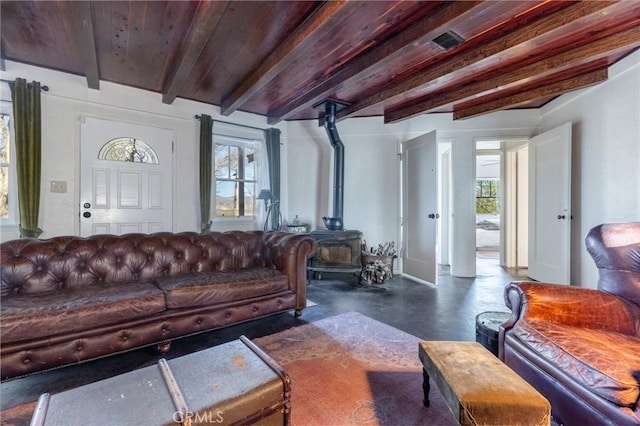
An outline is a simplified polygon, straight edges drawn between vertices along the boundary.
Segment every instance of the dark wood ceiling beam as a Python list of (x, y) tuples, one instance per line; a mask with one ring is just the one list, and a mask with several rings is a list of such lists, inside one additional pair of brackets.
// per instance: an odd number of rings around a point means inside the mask
[(619, 53), (640, 46), (640, 26), (636, 25), (624, 31), (603, 38), (591, 43), (534, 63), (522, 67), (506, 73), (495, 75), (500, 70), (494, 70), (491, 78), (481, 79), (453, 90), (449, 89), (427, 95), (405, 106), (385, 111), (385, 123), (391, 123), (406, 119), (429, 111), (435, 108), (485, 94), (491, 91), (503, 90), (521, 82), (534, 78), (539, 81), (543, 81), (546, 76), (558, 75), (563, 71)]
[(80, 47), (83, 61), (85, 74), (87, 79), (88, 88), (99, 90), (99, 81), (100, 81), (93, 24), (92, 11), (92, 6), (91, 2), (77, 1), (71, 1), (69, 4), (71, 9), (76, 35), (77, 41)]
[(479, 115), (510, 108), (515, 108), (523, 104), (533, 101), (561, 95), (562, 94), (606, 81), (608, 77), (608, 71), (606, 67), (586, 74), (532, 89), (490, 101), (460, 108), (455, 107), (453, 116), (454, 120), (468, 118)]
[(474, 49), (460, 53), (451, 59), (433, 67), (427, 69), (385, 90), (381, 90), (375, 94), (357, 102), (337, 113), (338, 119), (343, 119), (354, 115), (363, 110), (382, 103), (398, 101), (408, 92), (427, 85), (437, 79), (449, 74), (453, 75), (463, 72), (465, 68), (499, 54), (506, 55), (508, 50), (512, 49), (524, 43), (529, 42), (569, 23), (601, 11), (612, 4), (612, 2), (576, 2), (557, 12), (530, 23)]
[(199, 3), (194, 15), (191, 27), (183, 45), (183, 51), (181, 56), (174, 67), (170, 77), (163, 86), (162, 97), (162, 102), (166, 104), (171, 104), (176, 98), (190, 77), (193, 69), (208, 42), (218, 25), (227, 8), (229, 1), (203, 1)]
[(426, 17), (395, 36), (386, 40), (379, 45), (366, 51), (335, 71), (316, 86), (274, 111), (268, 118), (268, 124), (275, 124), (282, 120), (286, 120), (310, 105), (314, 104), (327, 97), (327, 93), (339, 84), (346, 84), (355, 79), (367, 70), (373, 67), (383, 67), (397, 57), (401, 55), (404, 50), (428, 42), (445, 31), (457, 21), (463, 19), (483, 4), (479, 1), (464, 1), (450, 3), (433, 14)]
[(274, 52), (253, 71), (222, 101), (221, 110), (222, 115), (228, 116), (239, 108), (262, 89), (295, 60), (299, 55), (303, 53), (300, 47), (303, 43), (313, 37), (320, 38), (328, 36), (331, 30), (330, 25), (326, 25), (329, 21), (340, 16), (345, 9), (349, 7), (349, 1), (326, 1), (300, 26)]

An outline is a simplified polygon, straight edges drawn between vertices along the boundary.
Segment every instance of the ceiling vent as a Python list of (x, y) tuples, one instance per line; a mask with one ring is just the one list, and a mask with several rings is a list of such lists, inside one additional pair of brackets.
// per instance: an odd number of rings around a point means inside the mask
[(464, 40), (462, 37), (453, 31), (450, 30), (437, 37), (432, 40), (437, 46), (443, 50), (449, 50), (461, 44)]

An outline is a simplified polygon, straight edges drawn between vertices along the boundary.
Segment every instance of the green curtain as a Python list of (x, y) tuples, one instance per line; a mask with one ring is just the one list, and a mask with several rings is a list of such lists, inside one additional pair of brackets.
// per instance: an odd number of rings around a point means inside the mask
[(20, 220), (19, 229), (21, 238), (37, 238), (42, 232), (38, 225), (41, 179), (41, 102), (40, 98), (41, 88), (39, 82), (27, 83), (25, 79), (19, 78), (14, 82), (9, 82), (13, 104), (15, 143), (16, 151), (15, 155), (17, 178), (19, 216)]
[(211, 200), (212, 178), (212, 160), (213, 138), (213, 121), (210, 115), (202, 114), (200, 116), (200, 168), (199, 172), (200, 192), (201, 224), (201, 232), (206, 232), (210, 231), (211, 225)]
[(268, 165), (270, 188), (273, 196), (273, 200), (271, 215), (271, 229), (278, 230), (282, 226), (280, 208), (280, 156), (280, 130), (275, 128), (269, 128), (264, 131)]

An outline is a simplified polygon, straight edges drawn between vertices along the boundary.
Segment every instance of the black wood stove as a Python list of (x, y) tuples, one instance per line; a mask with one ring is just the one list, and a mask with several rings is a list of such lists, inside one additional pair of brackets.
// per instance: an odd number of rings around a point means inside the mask
[(333, 204), (333, 217), (323, 217), (323, 221), (327, 229), (312, 230), (311, 235), (318, 241), (316, 254), (310, 261), (308, 269), (315, 278), (320, 278), (322, 272), (352, 273), (359, 274), (361, 270), (361, 256), (362, 232), (355, 230), (343, 230), (343, 205), (344, 193), (343, 189), (344, 177), (344, 146), (336, 129), (336, 112), (349, 105), (331, 98), (313, 106), (317, 109), (324, 108), (324, 126), (327, 132), (331, 145), (334, 150), (334, 181)]

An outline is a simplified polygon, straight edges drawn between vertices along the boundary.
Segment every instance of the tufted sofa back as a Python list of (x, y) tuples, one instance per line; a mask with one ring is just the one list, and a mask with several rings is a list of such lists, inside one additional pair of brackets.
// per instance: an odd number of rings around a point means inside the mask
[(586, 237), (586, 244), (587, 250), (593, 258), (599, 271), (598, 289), (618, 295), (640, 306), (640, 222), (629, 222), (627, 223), (614, 223), (598, 225), (590, 230)]
[(33, 239), (19, 239), (0, 244), (1, 289), (0, 294), (5, 297), (21, 293), (38, 293), (90, 285), (114, 284), (141, 281), (151, 281), (160, 276), (191, 272), (226, 271), (266, 265), (262, 255), (262, 231), (230, 231), (222, 233), (216, 232), (201, 234), (195, 232), (115, 235), (97, 235), (85, 238), (69, 236), (41, 240)]

